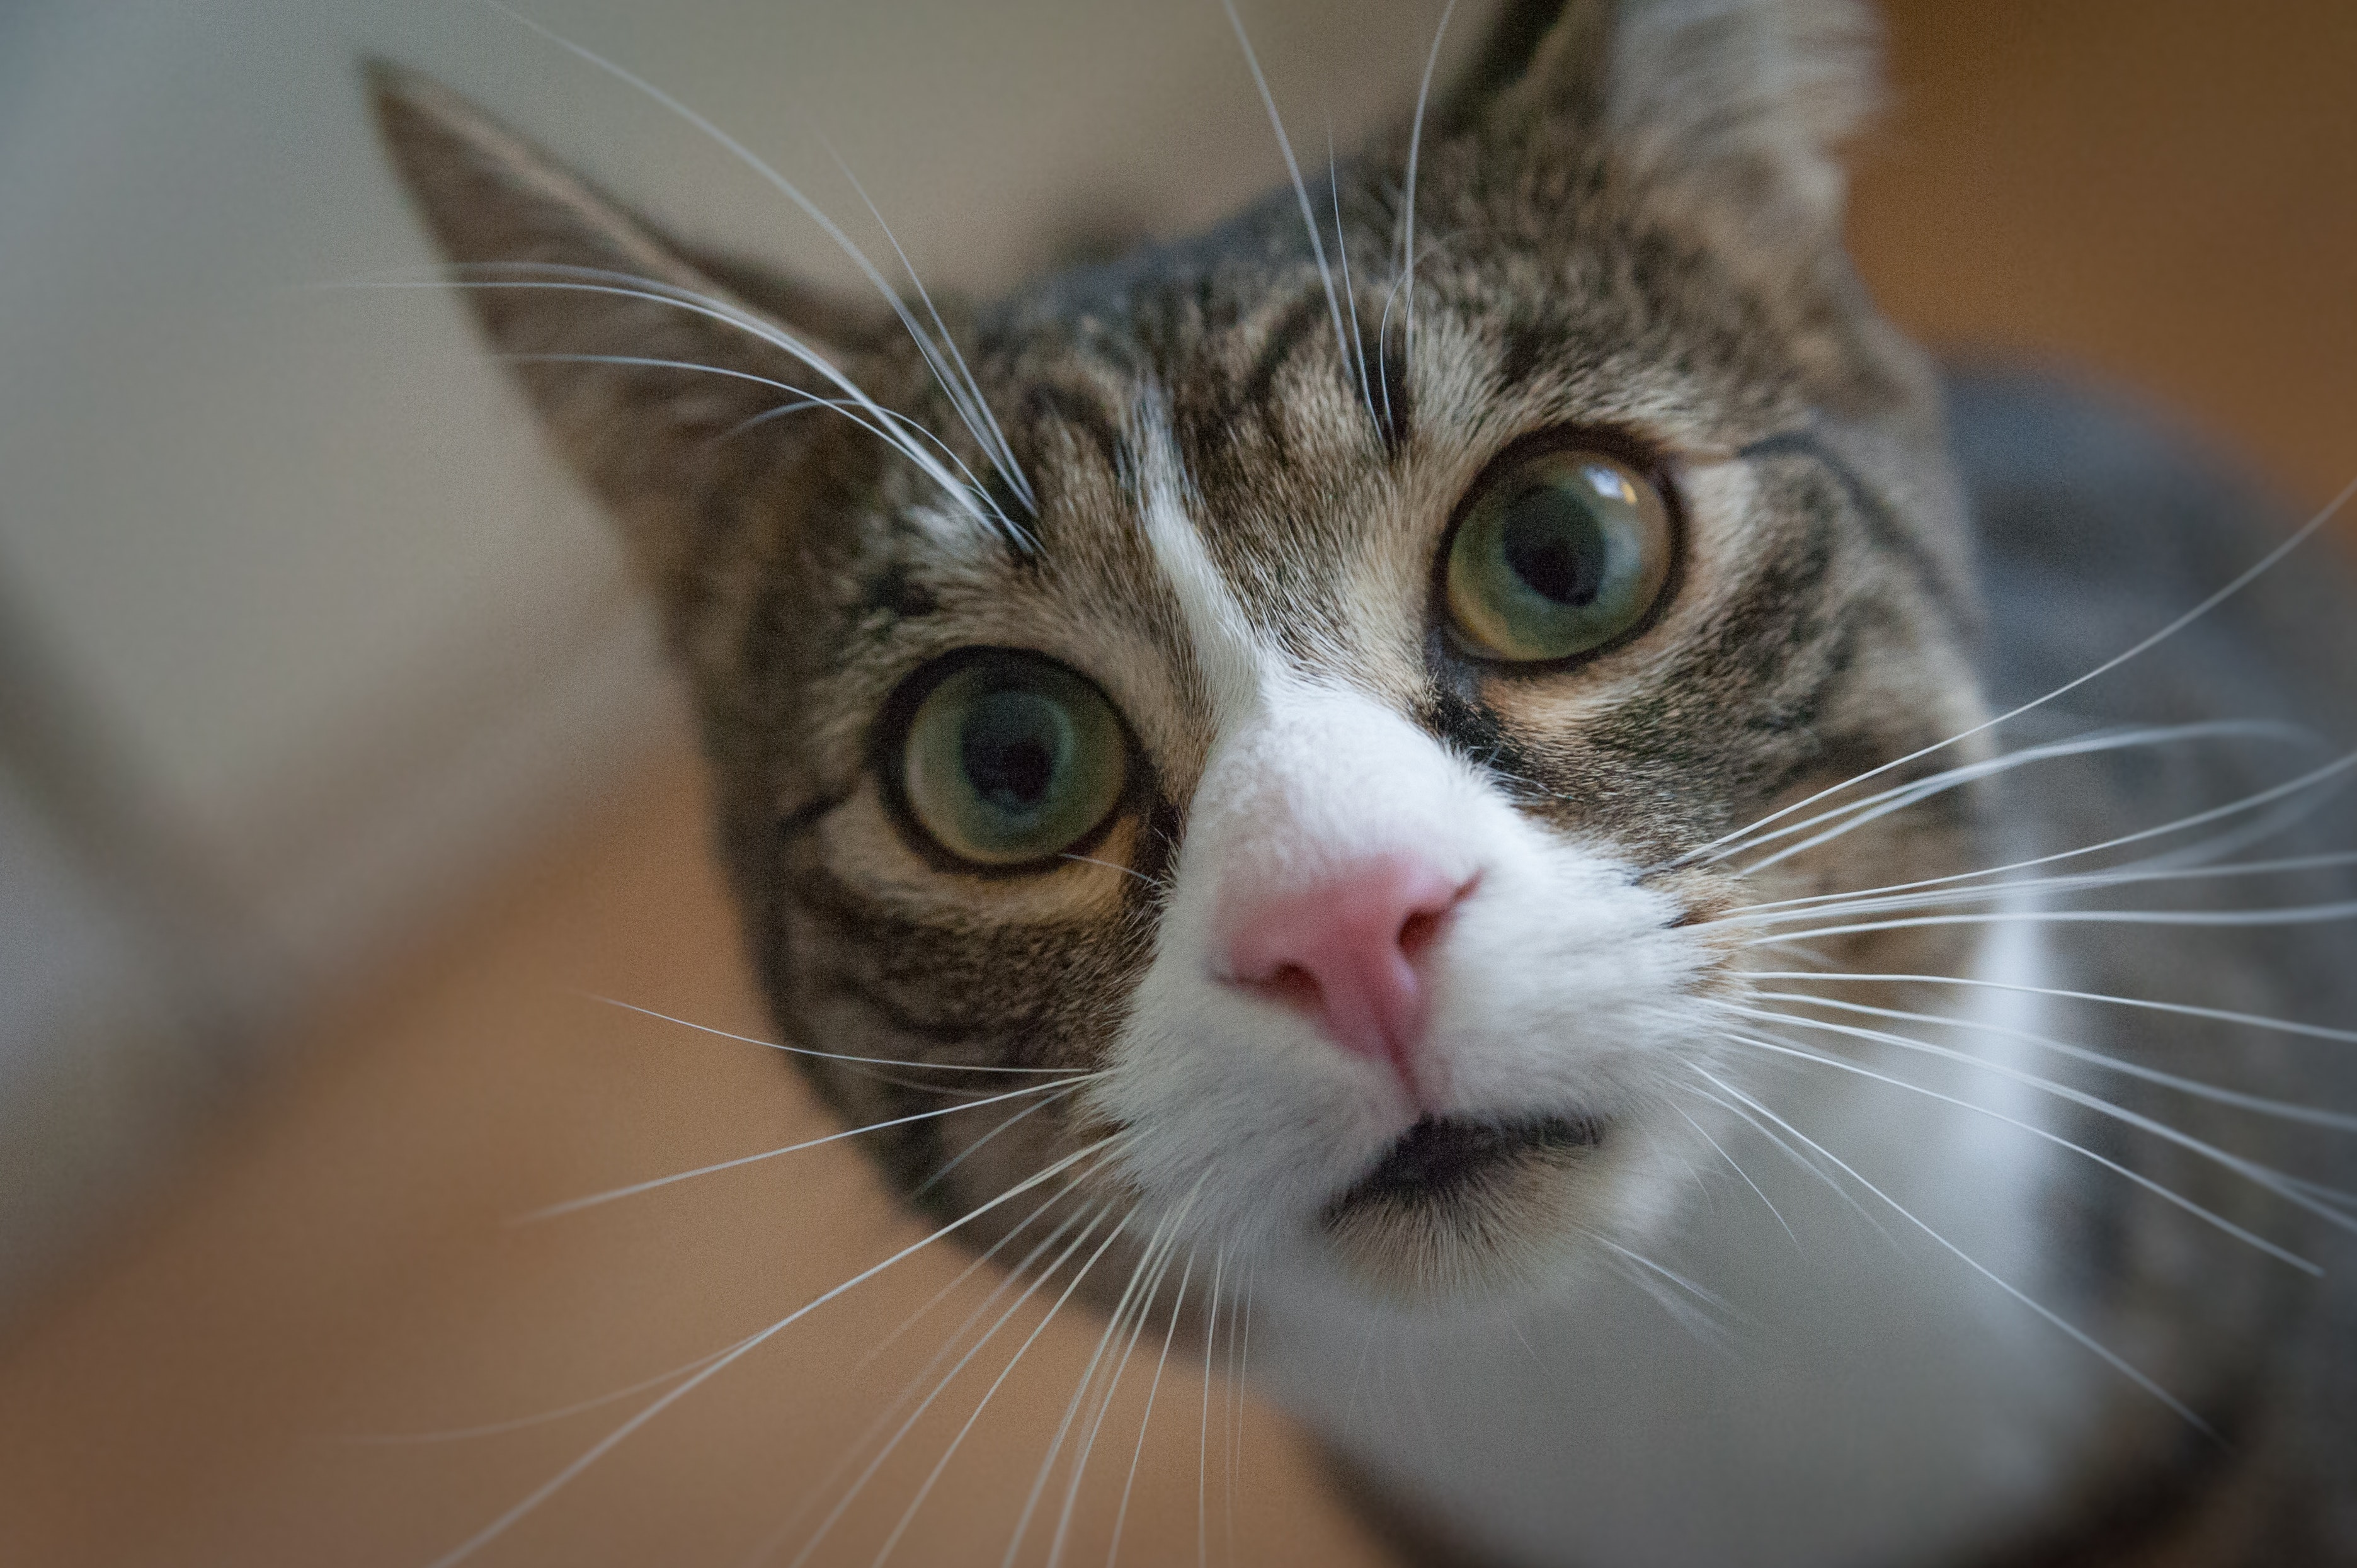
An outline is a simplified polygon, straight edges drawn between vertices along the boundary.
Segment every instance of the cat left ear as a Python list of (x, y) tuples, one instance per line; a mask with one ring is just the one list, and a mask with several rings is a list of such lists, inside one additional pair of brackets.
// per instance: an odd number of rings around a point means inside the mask
[(1878, 39), (1872, 15), (1856, 0), (1511, 0), (1447, 116), (1460, 128), (1516, 140), (1534, 134), (1602, 145), (1614, 166), (1655, 205), (1668, 205), (1743, 256), (1795, 260), (1837, 243), (1846, 180), (1835, 150), (1878, 102)]
[(811, 401), (896, 380), (888, 319), (748, 267), (697, 256), (449, 90), (409, 70), (372, 62), (366, 70), (384, 141), (489, 342), (507, 362), (563, 455), (619, 520), (640, 567), (656, 586), (676, 630), (687, 630), (730, 557), (758, 549), (813, 503), (819, 446), (843, 436)]

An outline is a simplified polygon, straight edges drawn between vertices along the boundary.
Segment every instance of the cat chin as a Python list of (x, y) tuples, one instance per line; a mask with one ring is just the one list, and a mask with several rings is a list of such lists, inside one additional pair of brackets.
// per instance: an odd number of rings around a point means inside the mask
[[(1602, 1280), (1629, 1278), (1667, 1233), (1684, 1199), (1681, 1192), (1645, 1154), (1601, 1145), (1543, 1149), (1511, 1162), (1479, 1187), (1409, 1202), (1337, 1204), (1308, 1228), (1269, 1238), (1237, 1260), (1254, 1283), (1253, 1294), (1280, 1317), (1415, 1339), (1428, 1334), (1448, 1337), (1576, 1306)], [(1617, 1128), (1605, 1133), (1607, 1140), (1631, 1141)]]
[(1694, 1164), (1710, 1146), (1691, 1120), (1632, 1103), (1607, 1115), (1560, 1113), (1516, 1117), (1426, 1118), (1323, 1191), (1270, 1172), (1242, 1183), (1140, 1181), (1134, 1170), (1119, 1179), (1136, 1205), (1141, 1232), (1168, 1224), (1209, 1248), (1280, 1317), (1408, 1334), (1453, 1333), (1576, 1303), (1601, 1278), (1642, 1274), (1695, 1197)]
[(1606, 1125), (1587, 1118), (1538, 1118), (1517, 1128), (1454, 1122), (1468, 1148), (1446, 1148), (1436, 1155), (1404, 1152), (1437, 1122), (1421, 1122), (1372, 1171), (1320, 1213), (1320, 1237), (1348, 1281), (1394, 1306), (1458, 1307), (1501, 1297), (1527, 1297), (1560, 1282), (1580, 1240), (1609, 1221), (1609, 1176), (1598, 1169)]

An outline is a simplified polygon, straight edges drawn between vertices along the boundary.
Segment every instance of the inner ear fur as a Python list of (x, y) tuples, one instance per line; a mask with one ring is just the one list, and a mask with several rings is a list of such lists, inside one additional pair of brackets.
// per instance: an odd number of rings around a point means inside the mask
[(851, 423), (826, 408), (762, 418), (804, 396), (839, 398), (844, 392), (812, 362), (821, 360), (880, 400), (897, 392), (903, 368), (885, 330), (892, 319), (742, 263), (704, 254), (680, 244), (457, 94), (414, 71), (371, 61), (364, 71), (384, 144), (479, 328), (521, 385), (562, 456), (613, 513), (681, 636), (741, 555), (775, 551), (799, 511), (821, 501), (822, 476), (849, 459)]

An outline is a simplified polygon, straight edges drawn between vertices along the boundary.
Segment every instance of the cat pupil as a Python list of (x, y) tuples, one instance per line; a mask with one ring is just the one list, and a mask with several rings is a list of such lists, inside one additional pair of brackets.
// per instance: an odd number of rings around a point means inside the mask
[(1577, 495), (1553, 484), (1530, 490), (1511, 503), (1501, 531), (1501, 546), (1507, 564), (1526, 585), (1553, 603), (1576, 607), (1593, 604), (1604, 583), (1608, 542), (1594, 518)]
[(1052, 784), (1071, 748), (1071, 725), (1059, 706), (1037, 693), (1017, 690), (984, 694), (971, 707), (960, 730), (960, 760), (967, 779), (976, 795), (991, 808), (1011, 817), (1034, 817), (1045, 805)]

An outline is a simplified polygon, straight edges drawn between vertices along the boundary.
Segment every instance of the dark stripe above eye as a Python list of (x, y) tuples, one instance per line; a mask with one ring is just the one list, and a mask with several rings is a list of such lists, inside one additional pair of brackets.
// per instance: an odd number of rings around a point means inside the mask
[[(892, 561), (861, 583), (860, 610), (866, 614), (880, 612), (898, 619), (920, 618), (938, 612), (941, 603), (931, 588), (912, 575), (905, 562)], [(1009, 517), (1021, 514), (1010, 511)]]
[(1094, 447), (1109, 469), (1116, 474), (1131, 471), (1134, 467), (1115, 421), (1094, 398), (1073, 389), (1043, 382), (1027, 391), (1024, 403), (1027, 422), (1034, 425), (1055, 423), (1086, 439)]
[[(1263, 406), (1269, 401), (1275, 381), (1288, 360), (1308, 335), (1329, 321), (1323, 297), (1305, 295), (1281, 314), (1270, 330), (1259, 352), (1239, 383), (1229, 410), (1231, 419), (1263, 411)], [(1274, 428), (1276, 422), (1262, 420)]]
[(1492, 328), (1499, 335), (1500, 348), (1493, 372), (1497, 387), (1506, 393), (1523, 391), (1544, 371), (1577, 358), (1581, 348), (1576, 328), (1566, 313), (1550, 300), (1527, 301), (1504, 313)]
[[(1355, 322), (1346, 317), (1346, 328), (1354, 328), (1354, 340), (1340, 344), (1336, 362), (1354, 403), (1365, 405), (1387, 456), (1395, 456), (1407, 440), (1412, 412), (1405, 359), (1405, 319), (1395, 306), (1386, 322), (1374, 297), (1361, 297)], [(1223, 424), (1254, 414), (1272, 436), (1281, 438), (1282, 422), (1270, 416), (1275, 384), (1295, 355), (1306, 345), (1333, 332), (1334, 317), (1321, 289), (1305, 294), (1282, 314), (1242, 378), (1223, 413)], [(1364, 355), (1363, 378), (1356, 356)]]

